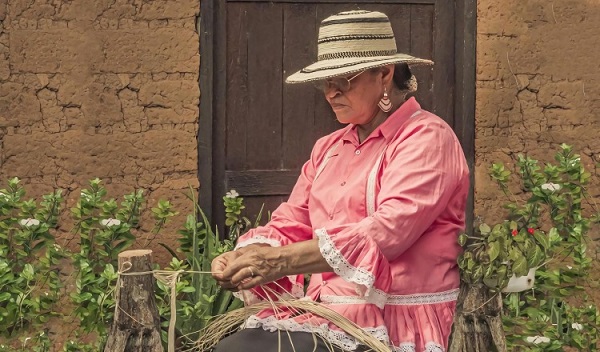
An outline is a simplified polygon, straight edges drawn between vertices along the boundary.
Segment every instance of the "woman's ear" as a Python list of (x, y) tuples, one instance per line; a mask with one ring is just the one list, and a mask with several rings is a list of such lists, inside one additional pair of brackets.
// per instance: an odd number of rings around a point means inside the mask
[(391, 83), (393, 79), (394, 75), (395, 66), (393, 64), (389, 64), (391, 65), (382, 66), (380, 70), (382, 74), (382, 81), (385, 87), (391, 87)]

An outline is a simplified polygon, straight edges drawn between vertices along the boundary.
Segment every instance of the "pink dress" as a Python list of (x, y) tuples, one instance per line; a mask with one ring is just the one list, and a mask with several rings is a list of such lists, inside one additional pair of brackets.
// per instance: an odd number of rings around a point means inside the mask
[[(310, 284), (304, 293), (302, 275), (283, 278), (266, 286), (279, 293), (321, 302), (357, 324), (388, 345), (392, 351), (445, 351), (453, 319), (459, 285), (459, 272), (456, 261), (461, 249), (457, 242), (457, 235), (465, 226), (465, 208), (469, 187), (469, 170), (461, 147), (451, 128), (440, 117), (421, 109), (415, 98), (407, 101), (360, 144), (355, 125), (350, 125), (318, 140), (308, 161), (304, 165), (289, 200), (279, 206), (266, 226), (251, 230), (239, 239), (237, 248), (256, 243), (280, 246), (317, 237), (321, 254), (335, 271), (311, 275)], [(335, 325), (317, 316), (265, 310), (245, 321), (245, 328), (281, 329), (317, 333), (330, 342), (348, 351), (356, 349), (358, 342)], [(257, 288), (241, 294), (247, 304), (265, 297), (269, 290)]]

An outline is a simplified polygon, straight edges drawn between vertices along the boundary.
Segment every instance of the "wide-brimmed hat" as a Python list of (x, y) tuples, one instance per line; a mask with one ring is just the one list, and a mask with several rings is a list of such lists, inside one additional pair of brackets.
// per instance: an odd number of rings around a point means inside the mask
[(319, 30), (318, 41), (318, 56), (316, 62), (291, 75), (286, 79), (286, 83), (299, 83), (324, 79), (360, 71), (371, 68), (393, 64), (405, 63), (410, 66), (421, 65), (432, 65), (433, 61), (415, 57), (398, 52), (394, 35), (389, 19), (384, 13), (359, 10), (342, 12), (322, 20)]

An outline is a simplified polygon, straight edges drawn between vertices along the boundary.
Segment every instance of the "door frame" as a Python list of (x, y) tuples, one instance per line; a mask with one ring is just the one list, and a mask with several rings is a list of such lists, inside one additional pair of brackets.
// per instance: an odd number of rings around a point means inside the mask
[[(200, 67), (199, 82), (200, 90), (198, 144), (198, 177), (200, 182), (199, 197), (199, 204), (213, 225), (224, 223), (224, 214), (220, 211), (213, 211), (222, 207), (222, 198), (225, 194), (225, 148), (213, 148), (214, 145), (225, 146), (225, 109), (218, 109), (217, 106), (225, 106), (226, 93), (226, 0), (201, 0), (198, 28), (200, 40)], [(454, 130), (461, 142), (469, 166), (471, 183), (466, 212), (466, 228), (469, 233), (472, 227), (474, 215), (474, 164), (476, 60), (476, 50), (477, 0), (454, 0), (455, 19), (454, 23), (455, 59)], [(346, 3), (346, 0), (236, 0), (236, 2), (318, 3)], [(410, 0), (405, 3), (420, 4), (445, 4), (448, 0)], [(370, 3), (394, 3), (398, 0), (375, 0)]]

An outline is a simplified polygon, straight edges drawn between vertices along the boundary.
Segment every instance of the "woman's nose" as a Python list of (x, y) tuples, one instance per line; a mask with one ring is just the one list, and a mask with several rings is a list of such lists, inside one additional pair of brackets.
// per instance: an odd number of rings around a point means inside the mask
[(325, 90), (324, 92), (326, 97), (330, 99), (337, 97), (339, 95), (341, 95), (341, 91), (339, 89), (336, 85), (330, 84)]

